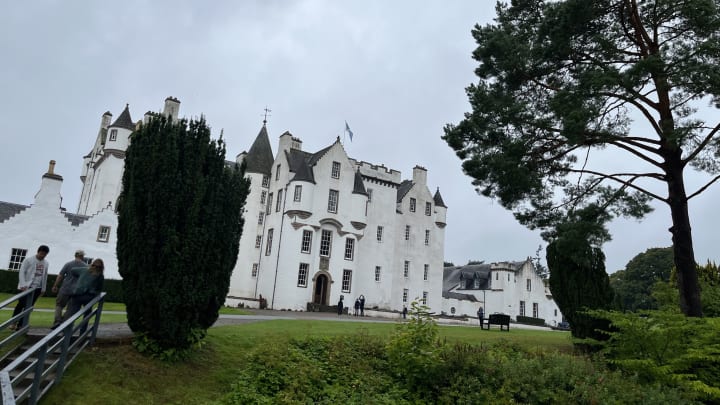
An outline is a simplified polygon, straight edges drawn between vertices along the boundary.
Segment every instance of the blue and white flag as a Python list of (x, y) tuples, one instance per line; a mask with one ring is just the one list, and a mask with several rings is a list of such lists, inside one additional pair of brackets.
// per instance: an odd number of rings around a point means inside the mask
[(349, 135), (350, 140), (352, 141), (353, 137), (353, 133), (349, 127), (347, 121), (345, 121), (345, 130)]

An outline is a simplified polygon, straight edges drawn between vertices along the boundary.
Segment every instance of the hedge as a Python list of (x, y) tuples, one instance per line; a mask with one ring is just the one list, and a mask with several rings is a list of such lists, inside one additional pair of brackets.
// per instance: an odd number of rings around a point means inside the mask
[[(17, 288), (18, 282), (18, 271), (0, 270), (0, 292), (14, 294), (18, 292)], [(107, 294), (105, 300), (108, 302), (123, 302), (122, 285), (122, 280), (110, 279), (105, 279), (104, 285), (104, 289)], [(57, 274), (49, 274), (47, 280), (47, 285), (46, 296), (51, 297), (55, 297), (56, 295), (51, 288), (57, 278)]]
[(520, 316), (519, 314), (516, 318), (517, 323), (532, 325), (545, 326), (545, 320), (542, 318), (537, 318), (525, 316)]

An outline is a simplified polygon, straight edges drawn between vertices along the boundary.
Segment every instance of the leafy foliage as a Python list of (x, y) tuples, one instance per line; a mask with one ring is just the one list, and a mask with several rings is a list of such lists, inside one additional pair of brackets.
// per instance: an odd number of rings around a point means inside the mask
[(604, 347), (602, 353), (608, 363), (626, 372), (639, 376), (641, 381), (657, 383), (676, 387), (694, 394), (695, 398), (704, 402), (715, 403), (720, 402), (720, 342), (717, 338), (717, 331), (720, 326), (720, 318), (687, 318), (676, 312), (654, 311), (641, 311), (637, 313), (622, 313), (607, 311), (592, 311), (593, 315), (610, 321), (614, 331), (609, 332), (610, 339), (603, 343)]
[[(701, 300), (704, 315), (710, 317), (720, 317), (720, 272), (716, 264), (709, 261), (703, 266), (697, 267), (701, 289)], [(652, 289), (652, 296), (659, 305), (660, 309), (668, 310), (677, 304), (678, 299), (677, 292), (677, 275), (674, 268), (668, 282), (657, 282)]]
[[(577, 207), (597, 206), (607, 213), (609, 219), (619, 216), (640, 218), (650, 211), (650, 199), (665, 203), (670, 207), (675, 265), (678, 269), (680, 305), (686, 316), (702, 316), (687, 201), (720, 179), (720, 167), (716, 158), (720, 152), (720, 124), (705, 121), (695, 112), (707, 102), (720, 109), (720, 5), (714, 0), (665, 1), (607, 0), (596, 1), (576, 0), (554, 1), (528, 0), (498, 3), (495, 23), (476, 27), (472, 33), (478, 45), (472, 56), (480, 63), (475, 72), (480, 80), (466, 89), (472, 109), (458, 125), (446, 125), (443, 138), (455, 151), (480, 194), (499, 200), (522, 223), (531, 228), (552, 229)], [(705, 174), (705, 183), (692, 190), (685, 190), (685, 169)], [(642, 125), (630, 125), (636, 116)]]
[(241, 169), (226, 166), (224, 142), (211, 140), (210, 131), (204, 119), (174, 122), (162, 116), (155, 116), (133, 133), (127, 154), (118, 207), (119, 218), (117, 251), (119, 270), (123, 280), (123, 294), (127, 308), (128, 324), (138, 335), (138, 346), (166, 357), (175, 358), (174, 351), (192, 348), (204, 335), (204, 331), (214, 323), (228, 290), (230, 275), (236, 260), (243, 221), (240, 215), (250, 186)]
[(615, 293), (614, 306), (618, 309), (632, 311), (640, 309), (658, 309), (658, 305), (652, 296), (652, 289), (657, 281), (668, 282), (674, 266), (672, 246), (665, 248), (651, 248), (637, 255), (628, 262), (624, 270), (620, 270), (610, 275), (610, 283)]

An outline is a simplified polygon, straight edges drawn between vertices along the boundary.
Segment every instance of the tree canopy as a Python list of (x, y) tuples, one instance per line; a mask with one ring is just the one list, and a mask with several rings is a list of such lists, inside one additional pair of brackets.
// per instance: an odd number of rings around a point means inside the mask
[(627, 263), (624, 270), (620, 270), (610, 275), (610, 282), (615, 294), (614, 302), (616, 307), (621, 310), (634, 311), (640, 309), (659, 309), (652, 295), (652, 289), (657, 282), (668, 282), (674, 266), (672, 246), (664, 248), (651, 248), (637, 255)]
[[(677, 267), (681, 309), (688, 316), (702, 316), (687, 202), (720, 179), (720, 122), (706, 122), (697, 111), (699, 107), (720, 108), (720, 5), (718, 0), (567, 0), (563, 1), (515, 0), (509, 4), (498, 3), (495, 22), (471, 31), (478, 45), (472, 56), (480, 63), (475, 71), (480, 80), (466, 88), (472, 110), (457, 125), (447, 124), (443, 138), (456, 152), (480, 194), (498, 199), (503, 206), (513, 211), (517, 219), (530, 228), (552, 229), (577, 207), (599, 206), (606, 214), (605, 222), (619, 215), (640, 218), (650, 211), (651, 199), (669, 205), (674, 258)], [(705, 183), (694, 189), (686, 191), (685, 178), (687, 168), (704, 174)], [(552, 241), (552, 232), (543, 235)]]
[(183, 352), (197, 343), (216, 320), (228, 290), (231, 273), (236, 261), (243, 222), (242, 211), (249, 188), (241, 168), (227, 166), (225, 159), (225, 146), (222, 140), (211, 140), (210, 131), (204, 119), (177, 122), (162, 116), (156, 116), (133, 133), (127, 153), (118, 210), (119, 215), (117, 253), (120, 274), (123, 278), (123, 289), (129, 327), (143, 339), (141, 346), (156, 354)]

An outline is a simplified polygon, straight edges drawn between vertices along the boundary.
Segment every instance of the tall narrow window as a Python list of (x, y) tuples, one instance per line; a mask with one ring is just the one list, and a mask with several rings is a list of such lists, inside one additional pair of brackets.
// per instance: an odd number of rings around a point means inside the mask
[(529, 277), (526, 281), (526, 287), (527, 291), (532, 291), (531, 284), (531, 280)]
[(260, 212), (258, 215), (258, 225), (262, 225), (263, 224), (264, 218), (265, 213), (264, 212)]
[(408, 302), (409, 290), (407, 289), (403, 289), (402, 301), (403, 303), (407, 303)]
[(378, 242), (382, 242), (383, 238), (383, 226), (379, 226), (378, 225), (376, 234), (377, 240)]
[(312, 231), (308, 230), (304, 230), (303, 233), (301, 247), (301, 253), (310, 253), (311, 251), (312, 237)]
[(373, 193), (373, 189), (369, 188), (366, 189), (368, 196), (368, 202), (372, 202)]
[(109, 140), (112, 141), (116, 141), (117, 137), (117, 129), (111, 129), (110, 131), (110, 135)]
[(410, 212), (416, 212), (416, 199), (414, 198), (410, 198), (409, 201), (409, 208)]
[(8, 270), (19, 270), (23, 261), (26, 257), (27, 253), (27, 249), (13, 248), (12, 247), (11, 252), (10, 261), (8, 266)]
[(404, 238), (405, 240), (409, 240), (410, 236), (410, 229), (411, 229), (410, 225), (406, 225), (405, 229), (405, 233)]
[(280, 189), (277, 194), (277, 198), (275, 210), (277, 212), (279, 212), (281, 208), (282, 202), (282, 189)]
[(429, 245), (430, 237), (430, 230), (425, 230), (425, 238), (424, 243), (427, 247)]
[(423, 291), (422, 296), (422, 303), (423, 305), (427, 305), (428, 301), (428, 293), (427, 291)]
[(259, 265), (258, 263), (253, 263), (252, 267), (252, 271), (251, 276), (254, 277), (252, 278), (257, 277), (258, 273), (258, 269)]
[(424, 281), (428, 281), (429, 269), (429, 264), (424, 264), (424, 274), (423, 279)]
[(294, 191), (294, 195), (293, 200), (296, 202), (300, 202), (302, 197), (302, 186), (300, 185), (295, 185)]
[(409, 261), (404, 261), (403, 274), (405, 278), (407, 278), (409, 277), (409, 273), (410, 263)]
[(521, 316), (525, 316), (525, 301), (520, 301), (520, 306), (519, 315)]
[(268, 192), (263, 190), (261, 193), (260, 204), (263, 205), (266, 203), (267, 193)]
[(425, 209), (425, 214), (426, 216), (430, 216), (431, 214), (432, 204), (430, 202), (426, 202)]
[(300, 287), (306, 287), (307, 285), (307, 279), (309, 264), (307, 263), (300, 263), (299, 267), (298, 276), (298, 284), (296, 284)]
[(269, 193), (266, 206), (266, 215), (268, 215), (271, 213), (271, 209), (273, 200), (273, 193)]
[(533, 316), (534, 318), (538, 318), (539, 316), (539, 307), (538, 303), (533, 303)]
[(332, 231), (328, 230), (322, 230), (321, 237), (320, 256), (324, 256), (329, 257), (331, 253)]
[(338, 207), (338, 202), (339, 194), (338, 190), (329, 190), (328, 205), (328, 212), (333, 213), (337, 213)]
[(342, 286), (342, 292), (348, 293), (352, 292), (351, 291), (352, 271), (347, 269), (343, 269)]
[(340, 175), (340, 166), (341, 168), (340, 162), (334, 162), (336, 161), (332, 162), (332, 168), (331, 177), (337, 179), (339, 179)]
[(265, 188), (269, 187), (269, 185), (270, 177), (268, 175), (264, 175), (262, 179), (262, 187), (266, 187)]
[(270, 255), (272, 247), (273, 231), (272, 227), (271, 229), (268, 230), (268, 232), (266, 240), (266, 249), (265, 256)]
[(98, 232), (97, 241), (106, 243), (109, 241), (111, 228), (108, 226), (102, 226), (102, 224), (99, 228)]
[(262, 236), (257, 234), (255, 244), (255, 248), (260, 248), (261, 246), (262, 240)]
[(276, 173), (275, 180), (278, 181), (279, 179), (280, 172), (281, 166), (279, 163), (276, 168)]
[(355, 240), (351, 238), (346, 238), (345, 253), (345, 259), (348, 260), (353, 260), (354, 256), (354, 244)]
[(375, 269), (375, 280), (376, 282), (380, 282), (381, 280), (381, 266), (376, 266)]

